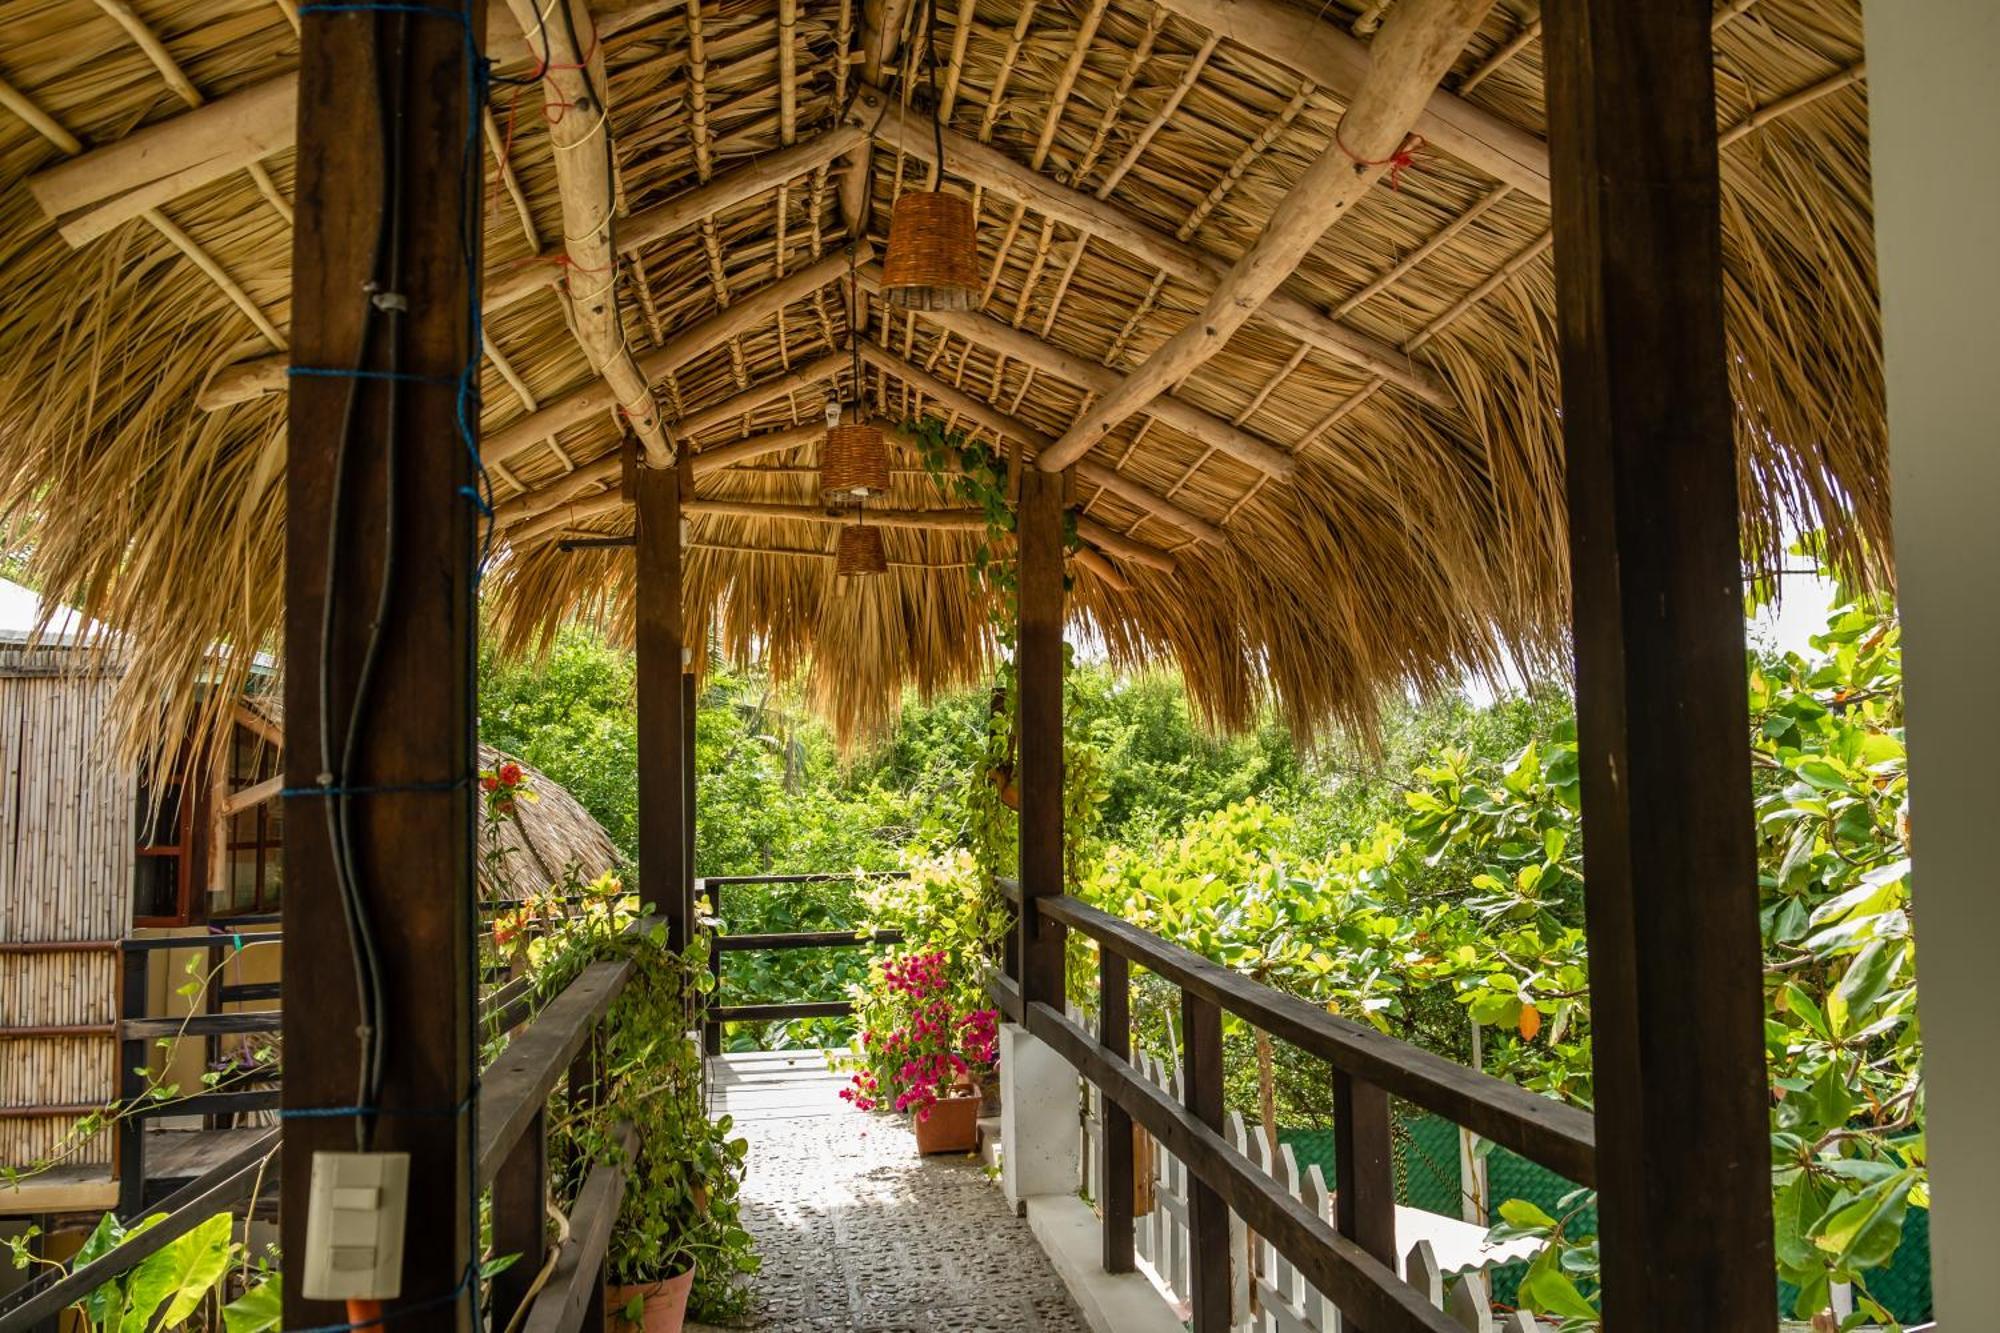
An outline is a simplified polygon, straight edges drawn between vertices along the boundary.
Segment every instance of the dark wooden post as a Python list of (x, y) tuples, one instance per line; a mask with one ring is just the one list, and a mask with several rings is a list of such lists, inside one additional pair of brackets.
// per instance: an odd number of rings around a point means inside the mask
[[(146, 1174), (145, 1154), (146, 1118), (137, 1113), (148, 1083), (144, 1072), (153, 1053), (147, 1040), (140, 1039), (120, 1039), (119, 1099), (127, 1111), (118, 1121), (116, 1146), (119, 1180), (118, 1215), (127, 1222), (136, 1219), (143, 1210)], [(119, 1016), (123, 1019), (145, 1018), (149, 999), (150, 951), (127, 949), (120, 952), (121, 995)]]
[(1758, 898), (1751, 809), (1736, 455), (1724, 346), (1715, 99), (1708, 0), (1559, 0), (1544, 9), (1568, 498), (1592, 1002), (1604, 1312), (1609, 1329), (1773, 1328), (1776, 1318)]
[[(600, 1103), (604, 1090), (603, 1036), (600, 1027), (594, 1029), (573, 1061), (566, 1076), (568, 1093), (573, 1107), (580, 1109), (594, 1107)], [(580, 1328), (588, 1330), (602, 1329), (606, 1325), (605, 1290), (609, 1277), (608, 1260), (600, 1260), (598, 1279), (589, 1285), (589, 1296)], [(497, 1318), (494, 1323), (504, 1327)]]
[(507, 1156), (493, 1180), (491, 1206), (493, 1254), (520, 1256), (515, 1262), (492, 1278), (490, 1309), (493, 1326), (505, 1330), (522, 1304), (528, 1299), (547, 1247), (546, 1213), (548, 1178), (546, 1111), (540, 1111)]
[(640, 467), (637, 480), (636, 561), (637, 744), (641, 889), (645, 902), (667, 917), (670, 946), (678, 952), (690, 939), (688, 886), (685, 880), (686, 846), (682, 670), (682, 627), (681, 490), (683, 466), (666, 468)]
[[(1130, 1115), (1109, 1096), (1101, 1097), (1103, 1173), (1099, 1186), (1103, 1228), (1103, 1265), (1106, 1272), (1116, 1274), (1134, 1271), (1134, 1136)], [(1099, 1039), (1108, 1054), (1128, 1062), (1131, 1054), (1129, 967), (1125, 958), (1100, 944), (1100, 996)]]
[[(1189, 1227), (1189, 1255), (1192, 1268), (1190, 1297), (1192, 1333), (1222, 1333), (1230, 1327), (1232, 1308), (1230, 1221), (1228, 1209), (1217, 1192), (1190, 1172), (1187, 1176)], [(1221, 1010), (1214, 1002), (1183, 990), (1181, 1007), (1183, 1032), (1183, 1103), (1189, 1112), (1219, 1134), (1224, 1129), (1224, 1103)]]
[[(1395, 1182), (1390, 1098), (1383, 1090), (1337, 1069), (1333, 1071), (1334, 1143), (1336, 1186), (1336, 1229), (1395, 1272), (1401, 1272), (1395, 1230)], [(1344, 1320), (1343, 1329), (1353, 1328), (1353, 1320)]]
[(690, 669), (684, 667), (680, 680), (681, 693), (682, 819), (683, 838), (682, 878), (690, 905), (690, 920), (694, 921), (693, 908), (696, 898), (696, 809), (698, 774), (695, 759), (698, 704), (695, 677)]
[(1024, 1005), (1041, 1002), (1061, 1011), (1064, 1003), (1064, 928), (1040, 916), (1035, 899), (1064, 894), (1063, 767), (1064, 474), (1048, 474), (1028, 466), (1023, 473), (1017, 518), (1019, 630), (1016, 663), (1021, 906), (1018, 956)]
[[(287, 996), (285, 1040), (294, 1052), (281, 1088), (286, 1113), (355, 1107), (362, 1078), (356, 967), (334, 854), (343, 824), (354, 900), (369, 923), (379, 961), (383, 1071), (370, 1147), (410, 1154), (401, 1297), (384, 1305), (388, 1319), (424, 1305), (423, 1327), (469, 1329), (472, 1301), (465, 1282), (473, 1256), (469, 1116), (462, 1115), (473, 1073), (475, 537), (472, 444), (459, 435), (458, 379), (480, 354), (470, 316), (478, 271), (464, 244), (482, 214), (475, 125), (468, 122), (484, 4), (437, 0), (424, 13), (326, 12), (307, 15), (301, 41), (287, 493), (285, 672), (287, 787), (283, 961)], [(343, 1323), (343, 1307), (302, 1297), (312, 1155), (357, 1147), (356, 1117), (315, 1115), (286, 1121), (281, 1178), (286, 1327)], [(377, 247), (387, 219), (398, 243)]]

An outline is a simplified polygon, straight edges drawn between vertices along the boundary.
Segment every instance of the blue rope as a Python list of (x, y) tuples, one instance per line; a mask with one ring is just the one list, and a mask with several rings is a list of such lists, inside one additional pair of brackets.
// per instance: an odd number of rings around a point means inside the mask
[(283, 799), (306, 798), (324, 798), (403, 793), (429, 793), (454, 791), (470, 786), (470, 778), (372, 785), (283, 787), (278, 794)]
[(428, 375), (412, 372), (396, 372), (358, 368), (343, 368), (292, 366), (287, 369), (287, 377), (314, 377), (388, 381), (439, 386), (457, 386), (460, 375)]
[(459, 1283), (448, 1292), (398, 1309), (386, 1311), (376, 1319), (320, 1325), (296, 1331), (296, 1333), (351, 1333), (355, 1330), (378, 1328), (393, 1321), (438, 1308), (454, 1305), (469, 1290), (475, 1290), (479, 1275), (477, 1264), (469, 1264)]
[(367, 1117), (387, 1119), (454, 1119), (463, 1116), (474, 1103), (475, 1095), (469, 1095), (463, 1101), (450, 1107), (422, 1107), (400, 1108), (353, 1105), (325, 1107), (284, 1108), (279, 1111), (279, 1119), (329, 1119)]

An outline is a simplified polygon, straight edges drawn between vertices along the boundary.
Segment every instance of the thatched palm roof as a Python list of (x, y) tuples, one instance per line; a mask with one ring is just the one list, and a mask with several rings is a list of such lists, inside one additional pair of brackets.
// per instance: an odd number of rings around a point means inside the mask
[[(1418, 117), (1415, 162), (1361, 195), (1226, 346), (1093, 443), (1078, 474), (1089, 551), (1077, 566), (1075, 606), (1120, 661), (1173, 655), (1212, 721), (1234, 725), (1269, 698), (1300, 728), (1367, 719), (1379, 691), (1561, 657), (1567, 597), (1539, 30), (1532, 0), (1499, 0)], [(184, 699), (202, 644), (271, 642), (278, 631), (291, 144), (287, 83), (299, 51), (294, 0), (12, 0), (0, 26), (0, 511), (26, 530), (43, 585), (144, 646), (134, 683), (147, 703)], [(892, 417), (935, 415), (1013, 450), (1057, 449), (1081, 414), (1132, 389), (1328, 147), (1399, 4), (1278, 0), (939, 0), (936, 32), (951, 139), (945, 183), (977, 201), (987, 291), (980, 315), (908, 317), (866, 298), (867, 394)], [(931, 179), (918, 40), (924, 5), (886, 0), (590, 0), (617, 174), (619, 350), (605, 376), (652, 382), (652, 445), (687, 437), (701, 454), (792, 426), (769, 453), (702, 473), (700, 497), (809, 506), (825, 385), (846, 378), (843, 249), (855, 233), (879, 249), (893, 199)], [(1827, 527), (1849, 572), (1885, 576), (1888, 528), (1860, 13), (1857, 0), (1730, 0), (1715, 18), (1729, 318), (1749, 555), (1773, 562), (1787, 527)], [(561, 536), (628, 531), (629, 511), (603, 493), (623, 428), (591, 360), (607, 331), (567, 317), (558, 283), (606, 280), (567, 248), (553, 139), (576, 135), (532, 88), (495, 104), (489, 137), (486, 432), (507, 531), (491, 593), (493, 624), (510, 649), (530, 648), (570, 615), (629, 621), (630, 553), (560, 550)], [(897, 689), (966, 681), (988, 658), (985, 608), (963, 573), (979, 531), (890, 529), (886, 577), (837, 581), (827, 523), (709, 511), (694, 518), (689, 631), (812, 675), (816, 698), (850, 732), (883, 719)], [(509, 4), (493, 0), (489, 48), (513, 74), (533, 70)], [(954, 503), (904, 452), (890, 505), (922, 510)]]

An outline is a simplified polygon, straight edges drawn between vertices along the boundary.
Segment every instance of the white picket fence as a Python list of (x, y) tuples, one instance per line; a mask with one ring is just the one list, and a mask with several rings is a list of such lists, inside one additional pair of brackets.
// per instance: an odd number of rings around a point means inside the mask
[[(1253, 1255), (1245, 1222), (1231, 1212), (1229, 1238), (1232, 1290), (1232, 1333), (1341, 1333), (1340, 1312), (1261, 1236)], [(1191, 1293), (1191, 1276), (1188, 1172), (1179, 1160), (1149, 1137), (1152, 1161), (1134, 1160), (1134, 1174), (1142, 1181), (1151, 1176), (1153, 1208), (1135, 1219), (1135, 1254), (1177, 1301), (1186, 1303)], [(1546, 1326), (1517, 1311), (1498, 1321), (1491, 1312), (1483, 1273), (1461, 1273), (1447, 1281), (1428, 1239), (1413, 1244), (1404, 1262), (1404, 1278), (1466, 1329), (1481, 1333), (1546, 1333)], [(1271, 1161), (1263, 1134), (1248, 1132), (1242, 1114), (1230, 1111), (1224, 1133), (1229, 1145), (1330, 1224), (1334, 1219), (1334, 1196), (1316, 1163), (1301, 1172), (1289, 1145), (1280, 1145), (1276, 1162)], [(1081, 1191), (1094, 1200), (1103, 1198), (1102, 1094), (1085, 1080), (1079, 1156)], [(1180, 1101), (1179, 1071), (1141, 1053), (1133, 1062), (1144, 1077)], [(1071, 1005), (1070, 1019), (1095, 1034), (1095, 1020)]]

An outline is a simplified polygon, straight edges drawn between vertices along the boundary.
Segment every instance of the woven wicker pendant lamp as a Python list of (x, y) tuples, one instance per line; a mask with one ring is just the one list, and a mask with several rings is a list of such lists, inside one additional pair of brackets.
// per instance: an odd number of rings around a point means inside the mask
[(852, 402), (844, 415), (837, 401), (830, 398), (827, 407), (828, 432), (822, 445), (819, 468), (821, 499), (830, 504), (854, 504), (888, 493), (889, 471), (886, 441), (880, 428), (868, 420), (863, 408), (863, 383), (857, 336), (862, 318), (854, 247), (849, 247), (850, 303), (848, 318), (848, 340), (850, 345)]
[(885, 573), (888, 567), (880, 529), (858, 522), (840, 528), (836, 557), (835, 574), (841, 577), (874, 576)]
[[(969, 199), (938, 189), (902, 194), (893, 205), (883, 269), (882, 296), (891, 307), (917, 311), (958, 311), (976, 308), (981, 298), (975, 216)], [(941, 182), (945, 164), (935, 42), (936, 0), (927, 0), (924, 25), (925, 63), (931, 96), (937, 178)]]

